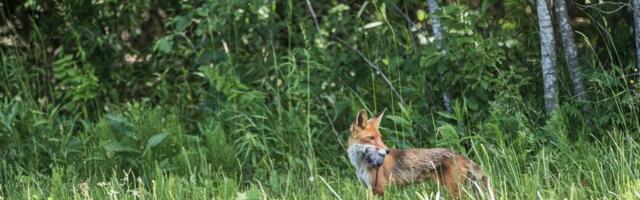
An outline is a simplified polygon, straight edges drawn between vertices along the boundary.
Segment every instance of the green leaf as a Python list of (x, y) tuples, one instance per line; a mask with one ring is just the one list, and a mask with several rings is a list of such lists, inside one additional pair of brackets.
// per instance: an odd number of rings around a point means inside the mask
[(158, 134), (157, 134), (148, 139), (146, 146), (147, 149), (156, 146), (164, 140), (169, 134), (167, 133), (160, 133)]
[(387, 118), (391, 119), (394, 123), (402, 125), (411, 125), (410, 122), (403, 118), (399, 116), (393, 115), (386, 115), (386, 119)]
[(348, 5), (340, 3), (340, 4), (337, 5), (329, 10), (328, 13), (332, 14), (341, 12), (345, 11), (350, 10), (350, 7)]
[(51, 123), (47, 120), (39, 120), (35, 122), (35, 124), (34, 122), (32, 126), (35, 127), (48, 124)]
[(416, 17), (417, 17), (419, 21), (424, 21), (426, 19), (427, 15), (425, 11), (421, 9), (418, 9), (416, 12)]
[(207, 7), (201, 7), (195, 10), (197, 11), (195, 13), (199, 16), (203, 17), (207, 17), (209, 15), (210, 11), (211, 10)]
[(139, 151), (133, 148), (129, 147), (126, 146), (118, 142), (114, 142), (107, 144), (101, 146), (108, 152), (124, 152), (139, 153)]
[(446, 62), (440, 62), (436, 64), (437, 66), (437, 70), (438, 74), (443, 74), (447, 71), (448, 67), (445, 63)]
[(437, 114), (443, 117), (453, 120), (458, 120), (458, 118), (454, 115), (450, 113), (446, 112), (438, 112)]
[(189, 26), (191, 21), (189, 17), (185, 16), (181, 16), (177, 18), (175, 23), (176, 25), (176, 31), (178, 32), (182, 31), (187, 27)]
[(128, 120), (128, 119), (122, 116), (110, 114), (108, 114), (105, 118), (110, 126), (114, 132), (121, 134), (126, 134), (133, 126)]
[(205, 64), (211, 63), (217, 61), (222, 61), (226, 60), (227, 56), (226, 55), (223, 51), (207, 50), (200, 54), (196, 60), (196, 64), (200, 65)]
[[(70, 65), (73, 64), (73, 56), (71, 55), (67, 55), (61, 58), (56, 60), (53, 64), (54, 66), (59, 67), (65, 67)], [(54, 71), (59, 72), (60, 68), (58, 69), (54, 68)]]
[(376, 22), (372, 22), (367, 24), (363, 26), (363, 29), (369, 29), (377, 27), (382, 25), (383, 23), (380, 21), (374, 21)]
[(159, 50), (164, 53), (168, 53), (172, 50), (173, 46), (173, 37), (171, 36), (167, 36), (169, 37), (164, 37), (157, 41), (155, 45), (154, 46), (154, 51)]
[(472, 110), (478, 110), (479, 106), (477, 102), (474, 97), (468, 97), (470, 98), (466, 98), (466, 102), (468, 107)]

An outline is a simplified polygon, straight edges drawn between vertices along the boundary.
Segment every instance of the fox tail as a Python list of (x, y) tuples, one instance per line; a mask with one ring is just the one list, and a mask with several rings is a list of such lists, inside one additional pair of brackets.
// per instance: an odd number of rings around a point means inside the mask
[(468, 171), (467, 175), (467, 179), (469, 182), (472, 188), (475, 195), (480, 199), (496, 200), (495, 199), (495, 195), (492, 188), (489, 180), (487, 176), (482, 172), (478, 166), (473, 163), (474, 166), (470, 167), (470, 171)]

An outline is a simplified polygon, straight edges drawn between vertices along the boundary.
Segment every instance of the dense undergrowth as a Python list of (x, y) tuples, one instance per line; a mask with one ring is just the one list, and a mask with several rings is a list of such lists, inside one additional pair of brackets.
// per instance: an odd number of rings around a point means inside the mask
[[(16, 11), (36, 13), (29, 29), (11, 30), (7, 37), (18, 36), (28, 44), (0, 44), (0, 199), (212, 199), (361, 199), (369, 195), (358, 182), (346, 154), (348, 130), (357, 110), (364, 108), (373, 113), (388, 108), (381, 130), (386, 144), (394, 148), (433, 147), (451, 148), (474, 159), (488, 174), (499, 199), (640, 199), (640, 104), (631, 49), (629, 25), (624, 23), (625, 11), (603, 13), (594, 8), (611, 6), (598, 4), (594, 7), (573, 6), (578, 16), (594, 20), (577, 27), (580, 56), (590, 100), (586, 102), (577, 102), (571, 93), (566, 70), (561, 70), (561, 106), (551, 115), (544, 114), (535, 19), (529, 3), (508, 0), (478, 5), (455, 2), (442, 2), (441, 16), (446, 30), (445, 53), (436, 50), (429, 32), (429, 16), (422, 1), (382, 1), (313, 3), (316, 19), (311, 16), (306, 1), (136, 1), (130, 6), (119, 6), (121, 1), (49, 1), (20, 3)], [(389, 199), (431, 199), (448, 198), (436, 183), (389, 189), (386, 194)], [(439, 95), (444, 91), (452, 91), (454, 98), (453, 111), (447, 112)], [(2, 4), (2, 16), (12, 20), (14, 16), (5, 0)]]

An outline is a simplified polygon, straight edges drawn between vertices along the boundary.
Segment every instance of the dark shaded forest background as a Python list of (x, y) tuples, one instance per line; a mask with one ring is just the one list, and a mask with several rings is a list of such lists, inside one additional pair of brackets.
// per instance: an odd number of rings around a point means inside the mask
[[(188, 177), (208, 170), (237, 181), (240, 188), (265, 180), (275, 186), (284, 184), (289, 169), (296, 174), (344, 175), (356, 182), (345, 152), (349, 126), (360, 108), (375, 113), (388, 108), (382, 131), (387, 145), (399, 148), (422, 147), (449, 147), (477, 159), (489, 158), (486, 165), (498, 176), (501, 163), (514, 163), (513, 176), (530, 172), (529, 163), (542, 162), (550, 152), (559, 154), (543, 172), (560, 173), (565, 169), (586, 169), (576, 173), (575, 180), (595, 189), (586, 196), (613, 189), (595, 184), (588, 171), (603, 159), (616, 157), (605, 153), (590, 156), (588, 152), (595, 144), (604, 149), (624, 143), (635, 143), (639, 138), (640, 89), (634, 38), (634, 14), (631, 1), (567, 1), (566, 5), (577, 48), (577, 60), (588, 99), (578, 101), (564, 57), (553, 1), (548, 1), (556, 37), (559, 94), (555, 111), (545, 112), (538, 18), (534, 1), (504, 0), (436, 1), (441, 8), (433, 15), (423, 0), (336, 1), (254, 0), (239, 1), (79, 0), (0, 0), (0, 169), (0, 188), (18, 191), (22, 186), (8, 187), (7, 182), (26, 179), (45, 180), (57, 174), (73, 173), (75, 177), (107, 177), (113, 172), (130, 171), (137, 175), (166, 174)], [(439, 50), (430, 20), (435, 16), (441, 18), (444, 36)], [(632, 168), (640, 164), (631, 158), (621, 179), (635, 181), (640, 173)], [(281, 198), (291, 197), (277, 192), (282, 188), (267, 188), (265, 193)], [(629, 147), (620, 154), (640, 155), (637, 147)], [(624, 188), (617, 178), (599, 181)], [(508, 182), (501, 190), (518, 187)], [(451, 102), (442, 99), (444, 93), (449, 93)], [(506, 147), (515, 154), (501, 154)]]

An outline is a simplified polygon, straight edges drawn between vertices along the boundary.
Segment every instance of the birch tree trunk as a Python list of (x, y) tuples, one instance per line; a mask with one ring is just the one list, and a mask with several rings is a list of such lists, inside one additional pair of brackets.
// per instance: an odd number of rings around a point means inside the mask
[(640, 0), (632, 0), (632, 4), (634, 23), (635, 34), (636, 54), (637, 61), (636, 62), (638, 71), (637, 72), (639, 76), (637, 81), (640, 82)]
[[(436, 47), (439, 52), (443, 50), (442, 46), (443, 34), (443, 30), (441, 21), (439, 17), (436, 13), (439, 8), (438, 4), (437, 4), (436, 0), (427, 0), (428, 7), (429, 13), (431, 17), (432, 26), (432, 30), (434, 35)], [(451, 93), (447, 87), (443, 91), (442, 96), (444, 104), (445, 107), (448, 112), (452, 112), (451, 102), (452, 98), (452, 97)]]
[(564, 56), (567, 66), (569, 70), (572, 82), (573, 90), (576, 95), (578, 101), (584, 102), (588, 100), (588, 97), (584, 85), (582, 81), (582, 75), (580, 67), (578, 66), (577, 55), (577, 50), (575, 42), (573, 30), (569, 22), (569, 17), (568, 13), (566, 9), (566, 4), (565, 0), (555, 0), (555, 10), (557, 17), (559, 25), (559, 29), (561, 37), (562, 44), (564, 49)]
[(546, 0), (537, 0), (537, 10), (541, 48), (541, 59), (542, 71), (544, 86), (544, 92), (545, 110), (548, 115), (557, 107), (558, 101), (558, 90), (556, 66), (557, 61), (556, 54), (554, 34), (552, 23)]

